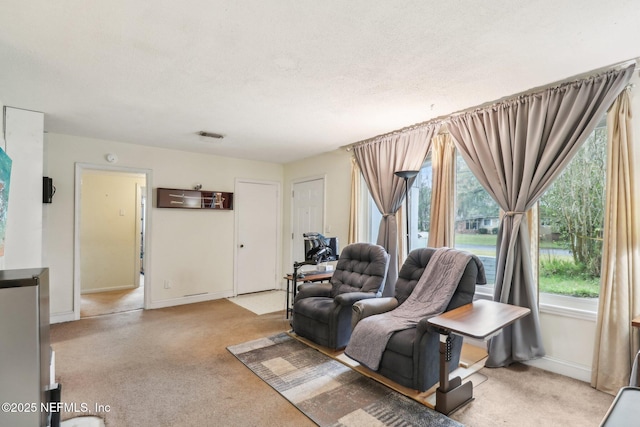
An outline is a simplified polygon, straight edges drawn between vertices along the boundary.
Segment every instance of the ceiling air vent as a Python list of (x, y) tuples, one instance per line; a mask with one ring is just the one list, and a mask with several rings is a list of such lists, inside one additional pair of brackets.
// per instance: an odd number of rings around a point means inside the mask
[(223, 135), (216, 133), (209, 132), (203, 131), (201, 131), (197, 134), (203, 137), (205, 137), (217, 139), (223, 139), (224, 137)]

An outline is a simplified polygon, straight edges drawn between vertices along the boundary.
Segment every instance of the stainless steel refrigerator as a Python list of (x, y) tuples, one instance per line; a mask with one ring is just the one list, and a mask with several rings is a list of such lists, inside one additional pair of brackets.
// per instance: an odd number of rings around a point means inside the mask
[(45, 410), (49, 399), (47, 390), (51, 382), (50, 373), (51, 353), (49, 331), (49, 272), (47, 268), (0, 271), (0, 405), (0, 426), (29, 427), (50, 425), (51, 421), (49, 412)]

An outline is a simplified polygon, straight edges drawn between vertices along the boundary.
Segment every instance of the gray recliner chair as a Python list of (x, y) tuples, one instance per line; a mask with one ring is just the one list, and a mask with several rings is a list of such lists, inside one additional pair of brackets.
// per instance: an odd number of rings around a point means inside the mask
[(376, 298), (382, 295), (388, 267), (389, 256), (382, 246), (365, 243), (355, 243), (345, 247), (340, 255), (335, 271), (329, 283), (304, 283), (300, 285), (294, 301), (291, 325), (294, 332), (298, 335), (326, 347), (333, 349), (340, 349), (346, 346), (351, 335), (352, 306), (354, 302), (364, 299)]
[[(377, 372), (382, 375), (401, 385), (421, 392), (427, 390), (439, 381), (439, 348), (440, 334), (427, 324), (427, 317), (419, 321), (416, 327), (394, 332), (388, 342)], [(392, 310), (402, 304), (409, 296), (418, 282), (436, 249), (430, 248), (421, 248), (411, 252), (401, 268), (395, 287), (395, 297), (372, 300), (360, 301), (353, 305), (352, 322), (354, 328), (362, 318)], [(476, 282), (484, 283), (484, 269), (473, 259), (467, 263), (461, 279), (445, 311), (473, 302)], [(449, 365), (451, 371), (458, 367), (462, 345), (462, 337), (453, 335), (452, 357)]]

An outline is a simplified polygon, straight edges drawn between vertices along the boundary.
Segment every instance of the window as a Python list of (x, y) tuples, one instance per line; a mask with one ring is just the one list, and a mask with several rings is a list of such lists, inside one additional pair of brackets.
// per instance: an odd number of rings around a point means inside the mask
[[(431, 162), (429, 158), (422, 167), (413, 184), (409, 189), (410, 235), (411, 250), (427, 246), (430, 218), (431, 190), (432, 181)], [(366, 191), (366, 210), (365, 217), (367, 226), (367, 242), (376, 243), (378, 235), (380, 223), (382, 216), (369, 192), (370, 191)], [(367, 188), (366, 184), (362, 177), (362, 188)]]
[(539, 201), (540, 216), (539, 239), (539, 282), (540, 292), (588, 299), (597, 298), (599, 294), (602, 253), (604, 215), (607, 135), (605, 123), (601, 123), (590, 136), (560, 176), (555, 180)]
[[(599, 294), (604, 214), (606, 165), (606, 124), (604, 119), (596, 128), (564, 171), (549, 188), (539, 202), (539, 284), (541, 309), (558, 314), (593, 320), (597, 309), (597, 298)], [(484, 264), (488, 286), (477, 287), (477, 293), (491, 294), (496, 272), (496, 244), (500, 221), (500, 209), (471, 172), (459, 153), (456, 158), (455, 247), (476, 254)], [(411, 250), (427, 246), (430, 229), (430, 211), (432, 187), (432, 175), (431, 160), (427, 159), (409, 191)], [(367, 191), (366, 196), (366, 218), (364, 224), (368, 224), (368, 241), (376, 242), (381, 216)]]
[[(378, 209), (369, 192), (367, 190), (368, 200), (369, 221), (368, 234), (369, 238), (368, 241), (375, 244), (377, 241), (379, 231), (380, 223), (382, 219), (382, 215)], [(365, 183), (365, 186), (362, 188), (367, 188)]]
[(455, 247), (472, 253), (478, 256), (485, 268), (487, 284), (495, 284), (496, 260), (496, 245), (498, 229), (500, 221), (498, 205), (481, 185), (465, 163), (462, 157), (458, 154), (456, 158), (456, 190)]
[(423, 165), (412, 186), (409, 190), (409, 204), (410, 250), (427, 247), (430, 228), (431, 200), (432, 186), (432, 173), (431, 160), (429, 157)]
[[(484, 265), (488, 284), (493, 284), (495, 280), (496, 259), (495, 254), (498, 228), (500, 223), (498, 206), (475, 178), (459, 154), (456, 159), (456, 203), (455, 247), (473, 253), (478, 256)], [(430, 227), (430, 219), (432, 184), (432, 167), (430, 157), (423, 165), (412, 186), (409, 190), (410, 234), (411, 250), (427, 246)], [(368, 242), (376, 243), (381, 215), (367, 190), (366, 195), (368, 234)], [(483, 290), (487, 290), (487, 286), (483, 286)]]

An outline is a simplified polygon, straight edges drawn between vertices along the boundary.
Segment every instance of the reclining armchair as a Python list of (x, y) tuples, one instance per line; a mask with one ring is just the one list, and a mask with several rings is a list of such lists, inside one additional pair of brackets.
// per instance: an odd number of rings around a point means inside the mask
[[(421, 392), (427, 390), (439, 381), (439, 333), (427, 324), (428, 317), (419, 319), (417, 325), (393, 332), (386, 345), (376, 372), (403, 386), (417, 390)], [(418, 283), (436, 250), (432, 248), (421, 248), (411, 252), (401, 268), (395, 287), (395, 297), (389, 297), (372, 300), (360, 301), (354, 304), (352, 316), (352, 327), (356, 328), (359, 321), (369, 316), (389, 312), (404, 304)], [(460, 280), (444, 312), (448, 311), (473, 301), (476, 283), (484, 283), (484, 270), (481, 263), (476, 257), (472, 257), (465, 266)], [(462, 345), (462, 337), (453, 335), (452, 356), (450, 366), (451, 371), (458, 367)], [(352, 356), (348, 353), (351, 348), (347, 347), (347, 355)], [(433, 289), (432, 283), (426, 285)]]
[(291, 325), (296, 334), (323, 346), (333, 349), (340, 349), (346, 346), (351, 335), (351, 316), (353, 303), (363, 299), (376, 298), (382, 295), (388, 267), (389, 256), (382, 246), (365, 243), (355, 243), (345, 247), (340, 255), (335, 271), (329, 283), (304, 283), (300, 285), (294, 301)]

